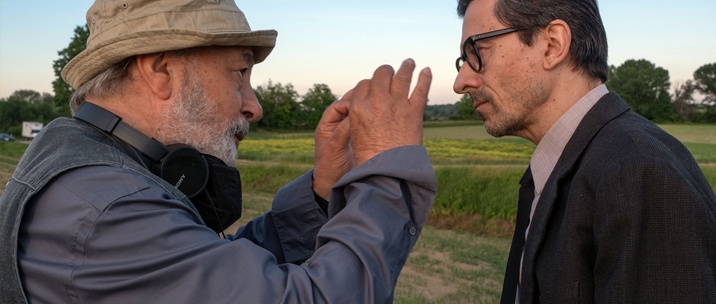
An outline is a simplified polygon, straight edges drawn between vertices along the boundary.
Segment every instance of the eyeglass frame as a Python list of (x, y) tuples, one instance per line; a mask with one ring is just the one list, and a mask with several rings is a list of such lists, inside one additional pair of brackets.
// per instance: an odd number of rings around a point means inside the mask
[[(463, 42), (463, 46), (461, 50), (461, 54), (456, 60), (456, 67), (458, 74), (464, 62), (467, 62), (471, 69), (477, 73), (481, 71), (482, 67), (482, 61), (481, 56), (479, 50), (476, 46), (476, 42), (482, 40), (493, 38), (504, 35), (514, 32), (524, 30), (520, 28), (507, 28), (474, 35), (469, 37)], [(468, 60), (466, 55), (465, 50), (470, 43), (476, 55), (477, 59), (478, 68), (475, 68), (472, 63)]]

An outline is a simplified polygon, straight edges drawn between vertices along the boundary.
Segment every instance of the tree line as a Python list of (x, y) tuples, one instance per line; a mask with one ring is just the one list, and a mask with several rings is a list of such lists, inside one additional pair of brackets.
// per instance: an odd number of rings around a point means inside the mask
[(58, 108), (54, 104), (54, 95), (47, 93), (41, 93), (31, 90), (18, 90), (6, 98), (0, 98), (0, 133), (9, 133), (17, 138), (21, 137), (22, 121), (30, 121), (41, 122), (45, 124), (58, 117), (64, 116)]
[[(668, 123), (673, 122), (716, 123), (716, 63), (703, 65), (694, 72), (693, 78), (682, 83), (675, 84), (673, 94), (668, 93), (671, 86), (668, 71), (646, 60), (628, 60), (619, 66), (610, 66), (607, 88), (621, 96), (635, 112), (657, 123)], [(0, 132), (10, 133), (19, 136), (22, 121), (36, 121), (46, 123), (58, 117), (70, 117), (69, 99), (74, 90), (62, 80), (60, 74), (65, 65), (73, 58), (85, 49), (85, 43), (90, 34), (87, 25), (76, 27), (68, 47), (58, 51), (59, 58), (52, 63), (56, 79), (52, 82), (54, 95), (27, 90), (20, 90), (5, 98), (0, 98)], [(256, 95), (264, 110), (263, 118), (257, 124), (260, 128), (279, 130), (311, 130), (315, 128), (323, 112), (337, 97), (326, 84), (316, 84), (303, 95), (299, 95), (291, 84), (274, 83), (270, 82), (255, 88)], [(469, 95), (463, 95), (460, 100), (453, 104), (437, 105), (428, 105), (424, 115), (424, 120), (478, 120)]]
[[(315, 84), (305, 95), (301, 96), (296, 92), (291, 84), (284, 85), (270, 82), (266, 85), (258, 86), (254, 90), (264, 112), (263, 118), (257, 123), (257, 127), (276, 130), (314, 130), (318, 123), (324, 110), (337, 98), (326, 84)], [(0, 133), (9, 133), (19, 138), (21, 131), (21, 125), (23, 121), (34, 121), (46, 124), (58, 117), (69, 117), (70, 113), (68, 105), (72, 90), (68, 89), (65, 102), (53, 94), (45, 93), (41, 94), (32, 90), (18, 90), (6, 98), (0, 98)]]

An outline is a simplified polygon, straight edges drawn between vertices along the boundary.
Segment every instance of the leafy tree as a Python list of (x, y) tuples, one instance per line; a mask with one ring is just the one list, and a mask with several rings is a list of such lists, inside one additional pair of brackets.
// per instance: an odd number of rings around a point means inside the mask
[(476, 120), (480, 118), (476, 115), (476, 111), (473, 105), (473, 102), (469, 94), (464, 94), (460, 100), (456, 103), (457, 109), (457, 118), (463, 120)]
[(8, 99), (3, 99), (0, 103), (0, 132), (11, 133), (17, 137), (19, 137), (19, 132), (21, 123), (25, 117), (30, 117), (31, 115), (27, 111), (29, 103), (21, 99), (8, 97)]
[(46, 124), (52, 120), (60, 116), (51, 101), (54, 97), (47, 93), (41, 94), (35, 91), (29, 90), (17, 90), (6, 99), (0, 99), (0, 132), (7, 132), (19, 137), (21, 129), (21, 125), (23, 121), (37, 121)]
[(708, 104), (712, 104), (716, 103), (716, 63), (713, 63), (704, 65), (697, 69), (694, 73), (694, 78), (696, 85), (697, 90), (706, 96), (703, 102)]
[(694, 121), (698, 123), (716, 123), (716, 105), (710, 105), (712, 106), (707, 106), (706, 111), (698, 115)]
[(303, 113), (301, 118), (308, 128), (315, 129), (318, 124), (323, 113), (328, 106), (337, 99), (337, 98), (326, 84), (316, 84), (304, 95), (300, 105)]
[(618, 67), (611, 66), (609, 73), (609, 80), (607, 84), (610, 89), (620, 95), (634, 111), (650, 120), (657, 122), (669, 122), (675, 120), (676, 114), (671, 103), (671, 98), (668, 92), (670, 85), (668, 71), (660, 67), (657, 67), (652, 63), (644, 59), (638, 60), (628, 60)]
[(297, 119), (299, 111), (299, 105), (296, 101), (298, 95), (291, 84), (283, 85), (279, 83), (274, 84), (270, 81), (266, 86), (258, 86), (255, 90), (256, 95), (263, 109), (263, 117), (259, 122), (259, 126), (271, 129), (291, 129), (297, 127)]
[(53, 67), (56, 78), (53, 82), (53, 89), (55, 94), (54, 98), (54, 102), (57, 107), (60, 108), (59, 112), (64, 116), (70, 116), (69, 103), (69, 99), (74, 91), (61, 77), (61, 71), (69, 62), (72, 59), (86, 48), (86, 42), (89, 36), (89, 29), (87, 25), (84, 26), (77, 26), (74, 31), (74, 35), (67, 48), (58, 51), (59, 59), (53, 61)]
[(677, 116), (679, 122), (688, 122), (692, 121), (698, 114), (694, 104), (696, 103), (693, 97), (696, 87), (692, 80), (687, 80), (686, 82), (675, 85), (673, 100), (674, 106)]
[(427, 105), (425, 110), (424, 117), (424, 121), (431, 120), (442, 120), (451, 118), (456, 117), (457, 113), (457, 103), (455, 104)]
[(7, 98), (10, 99), (16, 99), (23, 100), (30, 103), (36, 103), (41, 102), (43, 101), (43, 97), (40, 93), (33, 90), (18, 90), (14, 92), (12, 92), (14, 93)]
[(51, 94), (46, 92), (44, 92), (42, 93), (41, 102), (44, 103), (54, 105), (54, 95)]

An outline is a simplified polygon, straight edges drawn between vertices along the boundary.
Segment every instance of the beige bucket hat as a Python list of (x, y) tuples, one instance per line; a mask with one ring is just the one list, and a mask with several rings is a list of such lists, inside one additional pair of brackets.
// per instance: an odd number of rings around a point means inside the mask
[(274, 47), (277, 34), (275, 30), (252, 31), (243, 13), (232, 0), (96, 0), (87, 13), (87, 23), (91, 32), (85, 50), (72, 59), (62, 70), (62, 78), (75, 89), (112, 65), (134, 55), (146, 54), (190, 48), (200, 46), (220, 45), (225, 46), (249, 46), (253, 48), (255, 63), (261, 62), (267, 57)]

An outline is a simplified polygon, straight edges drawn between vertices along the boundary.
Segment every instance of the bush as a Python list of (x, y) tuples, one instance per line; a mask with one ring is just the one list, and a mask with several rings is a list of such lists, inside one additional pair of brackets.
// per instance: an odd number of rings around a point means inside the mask
[(716, 106), (708, 106), (707, 110), (702, 113), (698, 115), (694, 121), (698, 123), (716, 123)]

